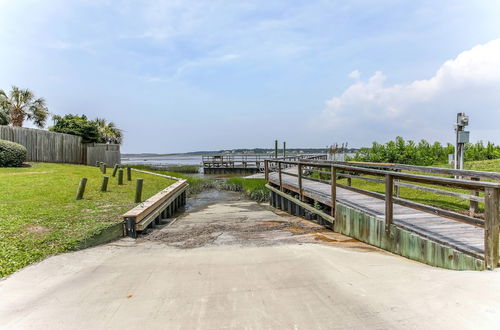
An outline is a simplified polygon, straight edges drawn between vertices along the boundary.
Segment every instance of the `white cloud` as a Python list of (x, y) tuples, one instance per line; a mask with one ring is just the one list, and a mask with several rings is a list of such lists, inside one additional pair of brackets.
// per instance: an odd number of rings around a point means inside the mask
[(361, 76), (361, 74), (359, 70), (355, 70), (351, 72), (348, 76), (353, 79), (359, 79)]
[[(457, 112), (465, 112), (471, 116), (471, 133), (473, 138), (500, 142), (500, 38), (484, 44), (476, 46), (459, 54), (456, 58), (446, 61), (430, 79), (418, 80), (405, 84), (385, 85), (386, 78), (382, 72), (377, 72), (366, 81), (358, 81), (350, 86), (340, 95), (328, 100), (320, 118), (314, 123), (326, 129), (332, 129), (339, 134), (343, 133), (347, 136), (354, 131), (368, 139), (375, 140), (392, 138), (397, 135), (413, 138), (445, 141), (450, 139), (451, 126)], [(354, 79), (357, 75), (357, 70), (348, 75)]]

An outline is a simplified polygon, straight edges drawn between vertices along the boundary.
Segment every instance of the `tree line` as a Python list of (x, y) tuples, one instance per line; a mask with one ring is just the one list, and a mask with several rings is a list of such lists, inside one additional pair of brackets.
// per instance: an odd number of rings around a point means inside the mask
[[(384, 144), (373, 142), (372, 147), (364, 147), (359, 150), (351, 160), (368, 162), (381, 162), (407, 164), (426, 166), (437, 164), (444, 164), (448, 163), (448, 155), (454, 153), (454, 146), (450, 143), (443, 145), (437, 141), (432, 144), (423, 139), (417, 143), (411, 140), (406, 141), (401, 137), (396, 137), (395, 141), (390, 141)], [(468, 143), (465, 147), (465, 161), (487, 160), (500, 158), (500, 147), (491, 142), (484, 143), (480, 141), (474, 144)]]
[[(49, 117), (49, 111), (44, 98), (36, 98), (33, 92), (28, 89), (23, 89), (13, 86), (9, 92), (0, 89), (0, 125), (10, 125), (21, 128), (26, 120), (32, 121), (35, 126), (40, 128), (44, 128)], [(63, 116), (53, 115), (54, 125), (48, 128), (50, 131), (74, 135), (81, 136), (83, 143), (110, 143), (121, 144), (123, 139), (123, 132), (112, 122), (108, 122), (102, 118), (97, 118), (93, 120), (89, 120), (85, 115), (78, 115), (68, 114)]]

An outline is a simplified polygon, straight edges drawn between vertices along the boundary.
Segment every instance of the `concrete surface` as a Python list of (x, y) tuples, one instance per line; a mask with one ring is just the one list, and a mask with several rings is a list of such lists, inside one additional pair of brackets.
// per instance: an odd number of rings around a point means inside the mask
[[(231, 194), (221, 196), (209, 196), (190, 206), (189, 212), (163, 228), (155, 230), (138, 240), (125, 239), (109, 244), (81, 251), (55, 256), (19, 271), (0, 283), (0, 327), (7, 329), (302, 329), (477, 329), (498, 328), (500, 313), (500, 271), (460, 272), (437, 269), (384, 252), (341, 235), (330, 233), (312, 223), (274, 212)], [(189, 231), (189, 235), (183, 236), (182, 231)]]

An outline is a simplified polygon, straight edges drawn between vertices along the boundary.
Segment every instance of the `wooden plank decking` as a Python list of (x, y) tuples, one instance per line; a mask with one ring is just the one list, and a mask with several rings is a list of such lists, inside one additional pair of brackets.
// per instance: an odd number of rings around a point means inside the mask
[[(451, 247), (457, 250), (476, 257), (483, 258), (484, 252), (484, 229), (468, 224), (463, 223), (443, 217), (400, 205), (394, 205), (393, 214), (394, 220), (394, 224), (443, 245)], [(337, 186), (336, 193), (336, 200), (338, 202), (370, 214), (383, 221), (385, 217), (385, 202), (379, 199), (349, 190)], [(331, 186), (328, 184), (310, 180), (303, 178), (302, 183), (303, 195), (331, 207)], [(289, 190), (299, 193), (298, 177), (287, 175), (283, 173), (282, 178), (283, 187)], [(276, 173), (269, 173), (269, 182), (279, 186), (279, 175)], [(292, 173), (297, 173), (296, 168), (291, 168), (284, 171)]]

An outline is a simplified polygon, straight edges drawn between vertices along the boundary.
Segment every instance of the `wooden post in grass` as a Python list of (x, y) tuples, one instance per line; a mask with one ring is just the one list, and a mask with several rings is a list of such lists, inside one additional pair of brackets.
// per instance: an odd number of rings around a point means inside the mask
[(100, 167), (100, 162), (98, 161), (96, 161), (96, 167)]
[(118, 185), (123, 185), (123, 176), (124, 174), (123, 169), (119, 169), (118, 172)]
[(108, 176), (103, 176), (103, 180), (101, 186), (101, 192), (106, 192), (107, 190), (107, 189), (109, 178)]
[(87, 178), (82, 178), (79, 185), (76, 197), (76, 200), (80, 200), (83, 199), (84, 194), (87, 181)]
[(113, 171), (112, 176), (115, 177), (118, 170), (119, 166), (120, 165), (116, 164), (115, 163)]
[(101, 163), (101, 170), (102, 174), (106, 174), (106, 170), (107, 166), (106, 163), (102, 162), (104, 163)]
[(143, 179), (137, 179), (136, 184), (135, 201), (135, 203), (140, 203), (142, 200), (142, 195), (143, 183)]
[(132, 179), (132, 174), (131, 167), (127, 167), (127, 181), (131, 181)]

